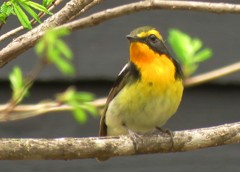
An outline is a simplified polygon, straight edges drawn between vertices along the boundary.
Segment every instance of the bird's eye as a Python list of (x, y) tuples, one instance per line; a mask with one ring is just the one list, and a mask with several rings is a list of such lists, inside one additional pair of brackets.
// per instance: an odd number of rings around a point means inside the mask
[(149, 37), (149, 39), (151, 42), (155, 42), (157, 39), (158, 38), (154, 35), (152, 33)]

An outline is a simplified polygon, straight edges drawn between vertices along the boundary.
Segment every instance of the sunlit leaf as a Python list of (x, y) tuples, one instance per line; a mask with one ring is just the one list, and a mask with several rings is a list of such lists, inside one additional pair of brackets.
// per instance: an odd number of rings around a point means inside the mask
[(185, 77), (189, 76), (190, 75), (195, 72), (198, 67), (199, 63), (204, 61), (211, 57), (212, 55), (212, 51), (208, 48), (202, 48), (203, 44), (201, 40), (197, 38), (193, 38), (187, 34), (180, 31), (176, 29), (172, 29), (169, 31), (169, 35), (168, 40), (175, 54), (181, 63), (182, 64)]
[(198, 64), (190, 64), (192, 65), (188, 64), (190, 65), (185, 65), (184, 64), (183, 69), (185, 76), (189, 76), (197, 70), (198, 66)]
[(87, 118), (87, 115), (83, 108), (80, 107), (78, 102), (73, 100), (66, 102), (73, 107), (73, 111), (72, 109), (74, 117), (78, 122), (82, 123), (86, 122)]
[(92, 105), (87, 103), (85, 103), (81, 105), (81, 108), (95, 116), (99, 113), (98, 112), (95, 106)]
[(51, 5), (54, 0), (43, 0), (42, 4), (43, 4), (44, 7), (47, 7)]
[(24, 97), (28, 95), (28, 92), (30, 85), (25, 85), (25, 82), (24, 82), (21, 69), (18, 67), (14, 67), (12, 72), (10, 73), (9, 78), (11, 85), (12, 91), (13, 91), (12, 95), (12, 99), (15, 103), (19, 103)]
[(66, 58), (71, 59), (72, 59), (73, 55), (72, 52), (68, 46), (61, 40), (56, 40), (56, 47), (60, 52), (61, 50), (61, 52)]
[(93, 97), (94, 97), (93, 94), (86, 92), (77, 92), (74, 87), (70, 87), (64, 92), (56, 96), (56, 100), (61, 103), (64, 103), (70, 105), (73, 109), (72, 108), (73, 115), (76, 120), (81, 123), (85, 122), (87, 119), (87, 112), (90, 113), (95, 116), (98, 114), (97, 111), (96, 107), (88, 101), (92, 101)]
[(12, 3), (8, 3), (4, 2), (1, 6), (0, 8), (0, 12), (7, 16), (9, 16), (12, 12), (13, 10)]
[(34, 18), (37, 22), (41, 23), (39, 16), (35, 13), (36, 12), (29, 7), (29, 6), (24, 3), (20, 3), (21, 6)]
[(211, 57), (212, 55), (212, 50), (208, 48), (205, 49), (201, 51), (196, 54), (195, 54), (194, 58), (194, 62), (198, 63), (201, 62), (205, 61)]
[(64, 28), (55, 30), (57, 29), (47, 31), (37, 44), (36, 48), (35, 48), (38, 55), (42, 58), (46, 58), (47, 61), (55, 65), (63, 74), (68, 75), (72, 75), (75, 73), (75, 69), (71, 63), (73, 56), (72, 52), (68, 46), (61, 39), (61, 37), (69, 34), (69, 30), (68, 30)]
[(185, 54), (187, 53), (186, 52), (187, 46), (184, 45), (188, 45), (190, 40), (186, 35), (179, 31), (175, 29), (171, 29), (169, 32), (169, 34), (168, 41), (172, 48), (174, 52), (177, 56), (181, 62), (184, 62), (188, 59), (185, 59), (189, 56)]
[(47, 14), (53, 14), (47, 10), (47, 8), (42, 5), (39, 4), (31, 1), (26, 1), (25, 3), (35, 9), (39, 11), (43, 12)]
[(6, 22), (7, 15), (5, 14), (0, 14), (0, 22), (6, 23), (4, 22)]
[(27, 16), (16, 2), (15, 4), (14, 2), (13, 7), (14, 11), (19, 20), (23, 27), (27, 28), (28, 29), (32, 29), (31, 23), (28, 18)]
[(59, 60), (55, 62), (55, 64), (62, 73), (68, 75), (74, 75), (75, 71), (73, 66), (66, 61), (62, 59), (57, 59)]
[(75, 108), (73, 111), (73, 115), (76, 121), (80, 123), (85, 123), (87, 120), (87, 116), (85, 112), (83, 112), (85, 111), (80, 108)]
[(44, 41), (41, 41), (37, 42), (37, 43), (35, 47), (36, 53), (39, 55), (43, 55), (45, 47), (46, 46)]
[(10, 73), (9, 77), (11, 84), (11, 88), (12, 86), (13, 90), (20, 89), (23, 87), (23, 79), (21, 69), (18, 67), (14, 67), (12, 73)]
[(84, 102), (88, 102), (93, 100), (94, 99), (94, 95), (92, 93), (86, 92), (78, 92), (76, 93), (75, 94), (75, 98), (80, 101)]
[(200, 39), (194, 38), (193, 40), (192, 38), (191, 45), (191, 46), (193, 50), (193, 54), (198, 51), (202, 48), (202, 41)]

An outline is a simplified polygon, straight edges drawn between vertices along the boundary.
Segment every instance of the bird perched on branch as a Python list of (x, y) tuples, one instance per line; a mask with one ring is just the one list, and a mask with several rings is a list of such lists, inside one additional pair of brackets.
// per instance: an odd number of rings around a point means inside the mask
[(165, 45), (161, 35), (154, 27), (144, 26), (134, 30), (126, 37), (130, 42), (130, 59), (120, 73), (109, 94), (103, 114), (100, 123), (100, 136), (112, 136), (125, 135), (131, 132), (138, 134), (150, 133), (156, 128), (162, 127), (167, 121), (177, 110), (181, 100), (183, 91), (183, 85), (182, 83), (183, 75), (180, 64), (170, 55)]

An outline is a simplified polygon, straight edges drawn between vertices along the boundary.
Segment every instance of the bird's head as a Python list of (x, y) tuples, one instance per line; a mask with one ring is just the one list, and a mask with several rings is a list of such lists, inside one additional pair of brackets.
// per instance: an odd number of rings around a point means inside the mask
[(149, 26), (145, 26), (134, 29), (128, 36), (127, 34), (127, 38), (130, 42), (130, 61), (137, 65), (138, 67), (142, 66), (146, 66), (146, 64), (153, 63), (155, 63), (161, 61), (161, 64), (166, 65), (173, 63), (176, 69), (176, 77), (182, 77), (182, 74), (181, 67), (177, 61), (171, 57), (167, 48), (160, 33), (156, 28)]

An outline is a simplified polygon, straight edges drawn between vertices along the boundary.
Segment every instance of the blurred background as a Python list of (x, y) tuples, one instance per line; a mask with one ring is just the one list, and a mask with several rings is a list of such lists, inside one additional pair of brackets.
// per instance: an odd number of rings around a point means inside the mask
[[(107, 96), (110, 88), (117, 75), (128, 59), (128, 48), (129, 44), (125, 36), (134, 28), (145, 25), (150, 25), (154, 26), (160, 30), (164, 38), (167, 39), (169, 29), (176, 28), (202, 40), (205, 46), (211, 48), (213, 52), (213, 57), (209, 60), (201, 64), (195, 75), (216, 69), (239, 61), (240, 57), (239, 47), (240, 43), (239, 28), (240, 30), (239, 15), (235, 14), (216, 14), (204, 12), (153, 10), (128, 15), (107, 21), (97, 26), (73, 32), (71, 36), (64, 38), (74, 53), (74, 62), (77, 72), (76, 77), (66, 77), (61, 75), (57, 69), (51, 66), (42, 72), (38, 80), (31, 90), (31, 94), (23, 103), (35, 103), (44, 99), (49, 99), (53, 98), (55, 94), (64, 91), (69, 85), (74, 85), (81, 91), (89, 91), (94, 93), (98, 99)], [(198, 172), (207, 171), (237, 171), (240, 169), (239, 160), (239, 145), (230, 145), (219, 147), (183, 153), (175, 153), (113, 158), (106, 162), (100, 163), (93, 159), (85, 160), (63, 161), (0, 161), (0, 171), (14, 171), (25, 172), (36, 171), (41, 172), (49, 171), (53, 172), (74, 171), (162, 171), (176, 171), (181, 172), (194, 170)], [(185, 89), (185, 91), (181, 105), (175, 116), (167, 123), (165, 127), (173, 130), (179, 130), (206, 127), (239, 121), (240, 110), (239, 106), (240, 102), (240, 72), (212, 81), (206, 84)], [(45, 138), (68, 137), (83, 137), (98, 136), (99, 118), (90, 116), (86, 124), (79, 124), (73, 118), (70, 112), (62, 112), (48, 114), (20, 121), (0, 123), (0, 137), (9, 138), (13, 137), (24, 138)], [(37, 56), (32, 48), (31, 49), (1, 69), (0, 76), (1, 89), (0, 90), (0, 103), (3, 104), (7, 102), (11, 96), (11, 92), (8, 81), (8, 75), (14, 65), (19, 65), (25, 73), (30, 70), (37, 61)], [(131, 2), (127, 0), (118, 1), (116, 0), (107, 0), (87, 12), (85, 15), (122, 4)], [(14, 27), (18, 26), (18, 21), (14, 18), (10, 18), (8, 24), (2, 28), (1, 33), (2, 34)], [(9, 42), (5, 40), (0, 46), (1, 49)], [(236, 0), (227, 2), (239, 2)]]

